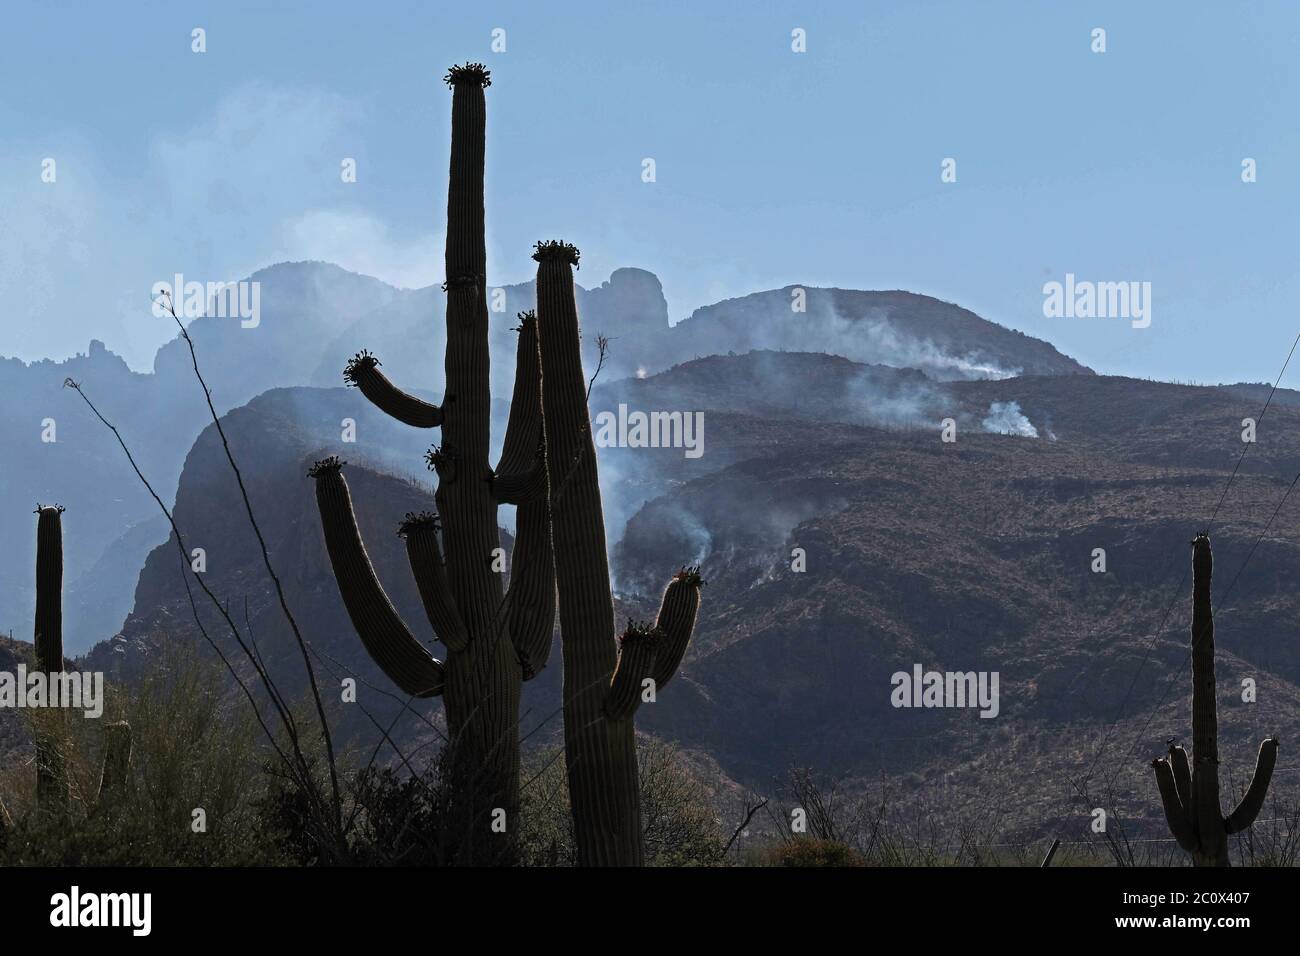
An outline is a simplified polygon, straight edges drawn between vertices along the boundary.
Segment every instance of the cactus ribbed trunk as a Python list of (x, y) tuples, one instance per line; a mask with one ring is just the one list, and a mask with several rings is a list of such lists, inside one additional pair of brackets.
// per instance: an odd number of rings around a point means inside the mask
[(1195, 823), (1199, 836), (1199, 844), (1193, 858), (1197, 866), (1228, 866), (1227, 837), (1223, 830), (1219, 791), (1218, 768), (1216, 683), (1214, 657), (1214, 624), (1211, 600), (1212, 558), (1207, 539), (1204, 547), (1197, 547), (1193, 556), (1192, 680), (1193, 684), (1192, 712), (1193, 738), (1190, 817)]
[[(506, 439), (507, 449), (530, 448), (531, 471), (511, 472), (521, 456), (508, 454), (495, 472), (489, 463), (491, 406), (484, 211), (484, 163), (488, 72), (480, 63), (453, 67), (445, 78), (453, 90), (446, 251), (446, 342), (443, 403), (437, 407), (397, 389), (378, 369), (379, 359), (363, 350), (346, 366), (345, 379), (381, 410), (414, 427), (442, 429), (442, 445), (429, 449), (428, 462), (438, 475), (437, 514), (408, 515), (399, 528), (429, 622), (448, 650), (445, 662), (436, 661), (401, 619), (375, 575), (357, 527), (346, 482), (337, 459), (326, 459), (311, 469), (332, 565), (347, 610), (368, 651), (389, 677), (410, 694), (443, 695), (458, 805), (468, 811), (462, 862), (509, 862), (518, 822), (520, 755), (518, 728), (521, 684), (544, 666), (554, 621), (554, 574), (549, 551), (543, 459), (540, 452), (541, 413), (535, 338), (530, 328), (521, 329), (517, 388)], [(508, 595), (503, 586), (497, 509), (502, 502), (519, 504), (519, 525)]]
[(36, 578), (36, 604), (34, 628), (34, 639), (37, 669), (45, 673), (61, 672), (64, 667), (62, 617), (63, 549), (62, 545), (61, 508), (56, 507), (41, 507), (38, 512)]
[(445, 374), (440, 479), (436, 498), (442, 522), (447, 577), (468, 634), (468, 646), (462, 651), (449, 650), (446, 662), (446, 704), (449, 729), (466, 759), (465, 768), (480, 783), (487, 810), (503, 807), (512, 823), (517, 817), (519, 774), (518, 718), (521, 672), (508, 635), (496, 619), (503, 596), (502, 577), (493, 567), (493, 551), (500, 546), (496, 502), (491, 492), (489, 454), (491, 409), (484, 211), (485, 94), (482, 82), (465, 81), (453, 83), (452, 141), (447, 212), (446, 268), (447, 292)]
[[(38, 507), (36, 574), (36, 605), (34, 627), (34, 639), (37, 670), (50, 676), (64, 670), (62, 613), (63, 554), (61, 517), (63, 510), (60, 506)], [(70, 795), (63, 750), (65, 713), (60, 706), (52, 709), (49, 725), (36, 741), (37, 771), (37, 803), (42, 810), (60, 814), (67, 812)]]
[(543, 399), (564, 677), (563, 696), (566, 755), (570, 793), (580, 865), (641, 865), (643, 861), (634, 726), (631, 719), (608, 720), (603, 707), (616, 663), (615, 626), (596, 458), (587, 405), (571, 262), (561, 255), (542, 256), (537, 275), (538, 334), (541, 344)]
[(1254, 775), (1239, 805), (1225, 818), (1221, 812), (1218, 771), (1219, 767), (1213, 613), (1211, 595), (1213, 560), (1209, 537), (1202, 532), (1192, 541), (1193, 609), (1191, 630), (1193, 750), (1190, 766), (1185, 750), (1171, 743), (1166, 757), (1156, 759), (1152, 763), (1168, 826), (1178, 845), (1191, 855), (1195, 866), (1225, 867), (1230, 865), (1227, 837), (1251, 827), (1262, 807), (1276, 760), (1279, 743), (1275, 736), (1261, 743)]

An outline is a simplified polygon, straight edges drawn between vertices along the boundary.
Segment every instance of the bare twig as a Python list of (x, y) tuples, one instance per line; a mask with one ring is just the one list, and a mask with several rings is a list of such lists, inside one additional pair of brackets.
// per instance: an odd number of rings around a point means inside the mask
[(193, 372), (203, 390), (210, 415), (220, 437), (226, 457), (237, 481), (248, 519), (257, 539), (265, 567), (274, 585), (281, 609), (293, 633), (302, 657), (326, 747), (332, 789), (333, 805), (336, 826), (341, 832), (342, 822), (341, 797), (333, 741), (307, 645), (288, 605), (280, 579), (271, 563), (265, 539), (255, 517), (241, 472), (234, 458), (223, 426), (213, 403), (211, 391), (200, 370), (192, 338), (177, 315), (170, 295), (165, 295), (167, 309), (175, 322), (191, 356)]
[(746, 804), (746, 813), (741, 823), (737, 826), (732, 835), (725, 845), (722, 852), (724, 857), (730, 850), (732, 846), (749, 824), (756, 813), (768, 804), (768, 799), (764, 798), (761, 802), (752, 805)]
[(586, 398), (589, 402), (592, 388), (596, 379), (600, 373), (607, 356), (610, 339), (604, 335), (597, 335), (596, 340), (599, 354), (597, 366), (589, 382), (586, 392)]

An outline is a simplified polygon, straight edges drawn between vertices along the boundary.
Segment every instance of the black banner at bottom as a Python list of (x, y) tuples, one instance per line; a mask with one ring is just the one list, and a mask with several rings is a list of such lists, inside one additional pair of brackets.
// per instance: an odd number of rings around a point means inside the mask
[(1, 926), (8, 943), (47, 933), (132, 940), (242, 941), (280, 925), (295, 942), (373, 940), (389, 933), (407, 933), (418, 920), (487, 921), (505, 936), (517, 929), (521, 941), (535, 941), (539, 924), (562, 924), (580, 907), (585, 930), (622, 924), (638, 911), (657, 921), (670, 912), (706, 933), (711, 925), (732, 938), (796, 927), (855, 932), (951, 929), (963, 924), (985, 931), (1041, 929), (1067, 939), (1157, 934), (1173, 939), (1192, 933), (1229, 940), (1237, 933), (1280, 931), (1294, 921), (1289, 906), (1298, 886), (1294, 869), (1150, 869), (1080, 868), (792, 869), (770, 868), (665, 869), (609, 872), (577, 869), (451, 870), (383, 869), (0, 869)]

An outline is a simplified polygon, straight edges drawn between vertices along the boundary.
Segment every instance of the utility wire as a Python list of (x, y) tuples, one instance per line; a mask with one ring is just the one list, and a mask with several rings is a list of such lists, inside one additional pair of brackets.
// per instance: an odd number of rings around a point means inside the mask
[[(1189, 568), (1185, 568), (1183, 575), (1139, 664), (1114, 720), (1110, 726), (1081, 784), (1075, 784), (1076, 789), (1083, 792), (1107, 749), (1132, 694), (1140, 674), (1157, 642), (1187, 579)], [(1256, 421), (1257, 426), (1263, 420), (1300, 341), (1300, 333), (1297, 334)], [(1242, 564), (1225, 594), (1230, 593), (1261, 540), (1300, 478), (1299, 471), (1279, 504)], [(1243, 443), (1243, 448), (1213, 511), (1210, 524), (1215, 521), (1249, 448), (1252, 443)], [(1162, 705), (1173, 682), (1172, 678), (1160, 699), (1148, 716), (1142, 732), (1144, 734), (1157, 709)], [(1174, 678), (1180, 676), (1190, 656), (1190, 651)], [(1113, 772), (1109, 780), (1113, 781), (1115, 775)], [(1137, 746), (1136, 741), (1129, 753)]]

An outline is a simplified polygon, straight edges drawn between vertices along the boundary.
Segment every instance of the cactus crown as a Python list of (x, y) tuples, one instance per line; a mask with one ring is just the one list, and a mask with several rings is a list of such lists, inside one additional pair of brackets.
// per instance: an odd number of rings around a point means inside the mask
[(428, 469), (436, 472), (441, 476), (450, 477), (451, 473), (448, 469), (453, 465), (456, 455), (453, 447), (445, 443), (441, 446), (432, 446), (425, 452), (425, 458)]
[(317, 478), (329, 474), (335, 474), (340, 473), (344, 462), (336, 456), (329, 456), (314, 463), (308, 471), (308, 476), (312, 478)]
[(66, 508), (60, 504), (56, 504), (51, 506), (42, 505), (38, 502), (34, 513), (38, 515), (47, 510), (54, 510), (60, 515), (66, 511)]
[(673, 580), (684, 582), (690, 586), (703, 587), (706, 582), (702, 577), (699, 566), (684, 566), (679, 571), (674, 574)]
[(1208, 532), (1200, 531), (1191, 542), (1194, 575), (1199, 578), (1203, 575), (1205, 580), (1209, 581), (1209, 576), (1212, 572), (1212, 552)]
[(407, 512), (399, 526), (397, 532), (399, 537), (406, 538), (413, 533), (427, 530), (436, 531), (440, 530), (440, 519), (437, 513), (428, 511), (420, 512)]
[(573, 265), (575, 269), (579, 267), (580, 252), (573, 244), (558, 240), (536, 241), (532, 257), (536, 262), (556, 261)]
[(444, 81), (451, 89), (462, 83), (476, 83), (485, 88), (491, 85), (490, 72), (482, 63), (471, 62), (463, 65), (453, 65), (444, 77)]
[(513, 329), (517, 332), (522, 332), (529, 327), (535, 324), (536, 320), (536, 314), (533, 309), (517, 313), (517, 318), (520, 324)]
[(368, 351), (363, 349), (354, 355), (346, 364), (343, 373), (346, 384), (350, 387), (357, 386), (360, 374), (366, 371), (372, 370), (382, 364), (377, 357)]
[(640, 622), (629, 618), (626, 628), (618, 639), (620, 646), (632, 642), (650, 639), (661, 636), (663, 632), (660, 628), (647, 622)]

